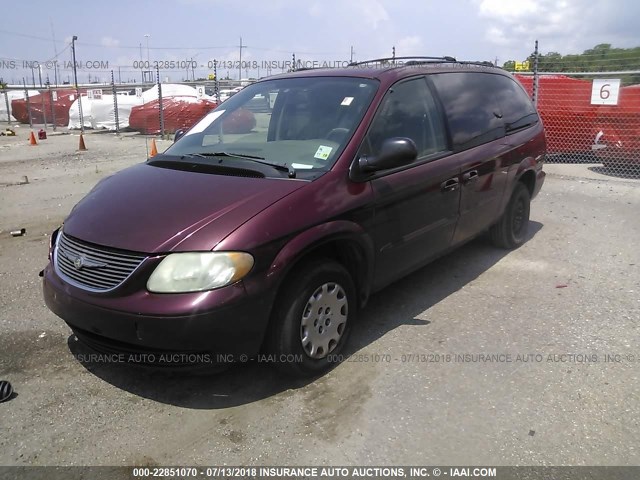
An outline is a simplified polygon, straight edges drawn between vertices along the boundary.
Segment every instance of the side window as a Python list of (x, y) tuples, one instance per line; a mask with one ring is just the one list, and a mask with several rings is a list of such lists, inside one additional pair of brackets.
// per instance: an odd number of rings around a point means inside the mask
[(503, 119), (507, 133), (524, 128), (539, 121), (538, 115), (532, 102), (522, 87), (511, 78), (500, 75), (496, 75), (496, 83), (499, 87), (495, 94), (503, 114)]
[(445, 130), (433, 97), (423, 78), (418, 78), (413, 80), (402, 82), (391, 87), (373, 121), (365, 143), (367, 154), (376, 155), (379, 151), (384, 140), (395, 137), (406, 137), (412, 139), (416, 144), (419, 158), (447, 149)]
[(455, 151), (464, 150), (502, 137), (505, 133), (504, 124), (500, 107), (494, 94), (497, 87), (494, 80), (500, 76), (491, 74), (461, 72), (453, 73), (434, 74), (429, 77), (433, 82), (442, 101), (448, 120)]

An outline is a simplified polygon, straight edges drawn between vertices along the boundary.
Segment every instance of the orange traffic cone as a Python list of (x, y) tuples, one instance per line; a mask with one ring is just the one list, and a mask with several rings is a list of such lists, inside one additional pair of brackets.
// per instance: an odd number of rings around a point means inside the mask
[(83, 134), (80, 134), (79, 145), (78, 151), (86, 151), (87, 149), (84, 141)]
[(30, 136), (30, 145), (38, 145), (33, 131), (31, 131)]
[(157, 155), (158, 153), (155, 139), (152, 139), (150, 155), (150, 157), (153, 157)]

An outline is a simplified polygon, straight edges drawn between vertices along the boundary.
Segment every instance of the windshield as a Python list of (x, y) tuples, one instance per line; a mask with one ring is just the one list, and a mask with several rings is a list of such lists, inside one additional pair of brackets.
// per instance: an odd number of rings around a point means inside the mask
[(217, 162), (216, 154), (228, 154), (227, 158), (238, 158), (244, 156), (294, 170), (296, 178), (314, 178), (329, 170), (338, 158), (362, 119), (378, 87), (378, 81), (360, 78), (340, 77), (306, 77), (268, 80), (248, 86), (228, 99), (193, 126), (187, 133), (166, 151), (166, 155), (198, 157), (198, 162)]

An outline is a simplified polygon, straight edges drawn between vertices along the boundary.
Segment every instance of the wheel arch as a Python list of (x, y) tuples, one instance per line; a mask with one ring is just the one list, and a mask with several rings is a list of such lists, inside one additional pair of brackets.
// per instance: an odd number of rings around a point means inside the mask
[(359, 225), (348, 221), (335, 221), (316, 226), (293, 237), (279, 252), (269, 268), (267, 276), (278, 280), (275, 286), (277, 291), (276, 298), (292, 271), (300, 267), (304, 263), (319, 258), (329, 258), (339, 263), (345, 267), (353, 279), (358, 297), (358, 306), (363, 306), (368, 299), (371, 287), (373, 274), (374, 254), (373, 242), (369, 236)]
[(536, 175), (535, 171), (531, 168), (530, 168), (523, 171), (524, 172), (519, 172), (519, 177), (518, 175), (517, 181), (523, 183), (527, 188), (532, 198), (535, 190), (536, 179)]
[(350, 274), (356, 289), (357, 301), (357, 310), (365, 305), (369, 297), (373, 275), (373, 261), (374, 257), (373, 242), (360, 226), (354, 223), (346, 221), (336, 221), (316, 226), (295, 236), (281, 249), (268, 270), (267, 278), (278, 278), (274, 286), (275, 292), (263, 343), (264, 349), (269, 340), (270, 333), (273, 329), (275, 305), (280, 301), (287, 286), (287, 281), (297, 269), (301, 268), (305, 265), (318, 259), (325, 258), (333, 260), (341, 264)]

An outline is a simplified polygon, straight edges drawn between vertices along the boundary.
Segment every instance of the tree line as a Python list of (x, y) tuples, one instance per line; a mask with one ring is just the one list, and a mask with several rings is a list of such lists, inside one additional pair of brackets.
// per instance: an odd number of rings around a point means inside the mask
[[(626, 48), (615, 48), (610, 44), (599, 44), (594, 47), (586, 50), (580, 54), (571, 54), (563, 55), (557, 52), (550, 52), (538, 55), (538, 72), (595, 72), (618, 71), (640, 71), (640, 47)], [(635, 73), (624, 76), (623, 83), (640, 83), (640, 74)], [(503, 68), (508, 71), (516, 71), (516, 61), (508, 61), (503, 64)], [(528, 59), (530, 67), (529, 71), (533, 71), (535, 58), (535, 54), (531, 53)]]

